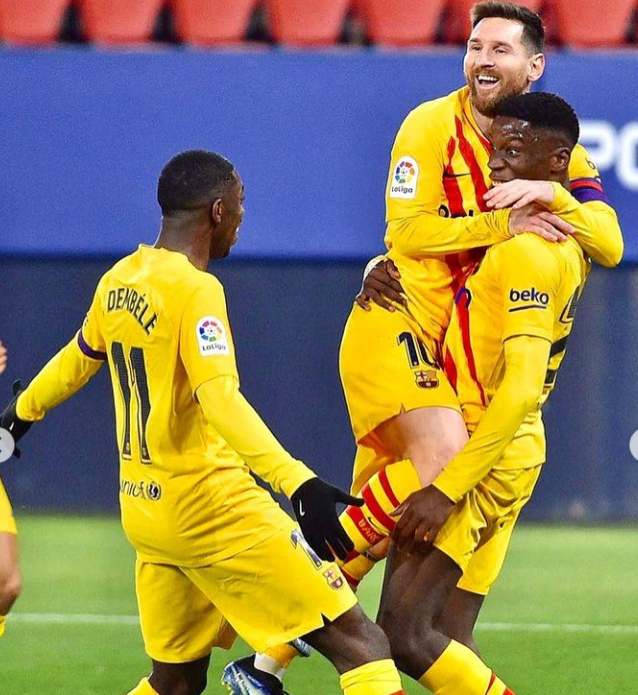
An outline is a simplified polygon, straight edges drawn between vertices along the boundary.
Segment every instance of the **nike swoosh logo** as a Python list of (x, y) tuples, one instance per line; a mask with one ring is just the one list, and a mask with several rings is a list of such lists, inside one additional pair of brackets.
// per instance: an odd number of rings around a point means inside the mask
[(301, 502), (300, 501), (299, 508), (299, 516), (303, 517), (305, 515), (305, 511), (303, 510), (303, 506)]

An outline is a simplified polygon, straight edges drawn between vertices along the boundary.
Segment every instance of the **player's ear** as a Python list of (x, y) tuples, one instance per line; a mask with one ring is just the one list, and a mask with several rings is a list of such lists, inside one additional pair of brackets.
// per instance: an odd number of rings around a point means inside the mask
[(552, 160), (552, 171), (558, 174), (564, 174), (568, 169), (570, 160), (571, 152), (568, 147), (559, 147), (553, 152), (551, 162)]
[(535, 82), (539, 80), (542, 76), (544, 72), (545, 68), (545, 58), (544, 54), (541, 53), (533, 55), (530, 59), (528, 69), (528, 76), (531, 83)]
[(221, 198), (218, 198), (213, 201), (211, 208), (211, 219), (214, 226), (219, 226), (222, 220), (224, 211), (224, 206), (223, 202)]

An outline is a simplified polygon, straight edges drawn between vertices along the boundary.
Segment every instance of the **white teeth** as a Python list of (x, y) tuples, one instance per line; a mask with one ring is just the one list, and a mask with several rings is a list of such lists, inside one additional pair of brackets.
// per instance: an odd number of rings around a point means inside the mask
[(497, 82), (498, 82), (498, 78), (491, 76), (478, 76), (477, 80), (481, 83), (486, 83), (493, 84)]

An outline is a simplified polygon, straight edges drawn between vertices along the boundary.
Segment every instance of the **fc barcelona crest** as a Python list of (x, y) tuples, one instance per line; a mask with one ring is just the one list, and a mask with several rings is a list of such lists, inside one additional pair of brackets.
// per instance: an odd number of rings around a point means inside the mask
[(339, 573), (332, 569), (329, 569), (323, 572), (324, 577), (330, 586), (334, 589), (339, 589), (343, 586), (344, 582), (343, 577)]
[(415, 372), (415, 380), (418, 387), (423, 388), (434, 388), (439, 386), (439, 380), (437, 374), (435, 370), (421, 370)]

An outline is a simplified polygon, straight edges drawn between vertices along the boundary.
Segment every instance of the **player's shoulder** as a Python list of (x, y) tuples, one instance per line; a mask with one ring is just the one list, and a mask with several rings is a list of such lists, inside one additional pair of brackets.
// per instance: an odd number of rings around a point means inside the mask
[(544, 268), (558, 267), (560, 260), (560, 248), (562, 244), (555, 242), (550, 242), (533, 233), (523, 233), (515, 236), (510, 239), (491, 247), (488, 252), (493, 261), (499, 263), (504, 263), (513, 268), (523, 265), (528, 267), (533, 266)]
[(569, 166), (569, 177), (572, 181), (585, 178), (591, 178), (600, 179), (600, 174), (589, 153), (584, 146), (578, 143), (572, 151)]
[(453, 123), (455, 115), (461, 111), (467, 88), (462, 88), (442, 97), (424, 102), (419, 105), (409, 112), (401, 128), (414, 130), (434, 132), (442, 131), (447, 133), (449, 129), (448, 123)]

